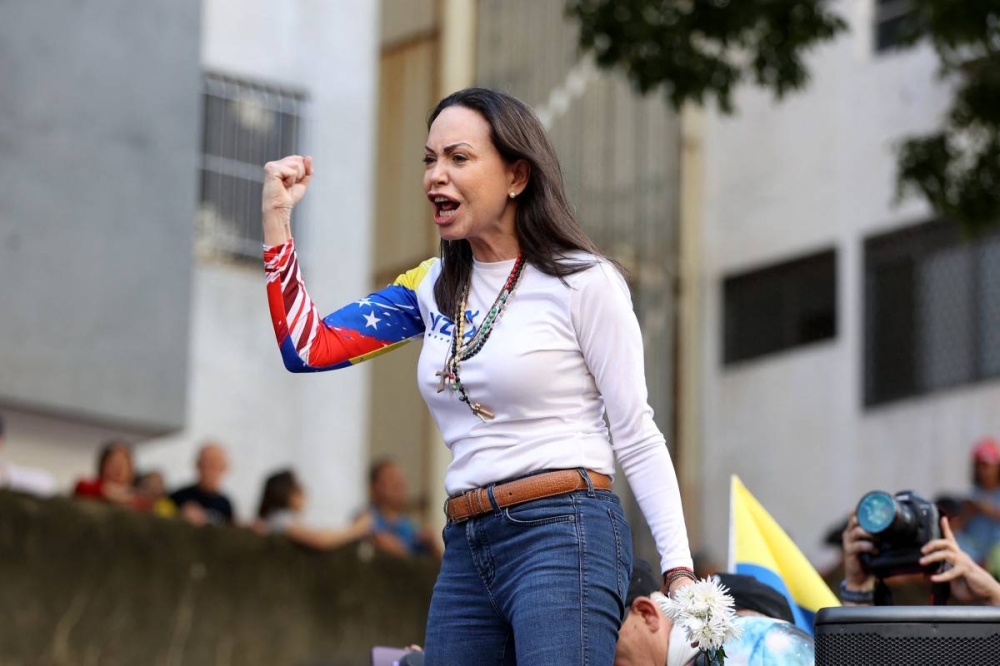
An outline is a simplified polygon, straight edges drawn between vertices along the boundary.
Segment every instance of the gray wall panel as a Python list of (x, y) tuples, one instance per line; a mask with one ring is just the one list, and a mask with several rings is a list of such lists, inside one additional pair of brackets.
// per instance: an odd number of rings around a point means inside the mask
[(196, 207), (200, 96), (200, 3), (196, 0), (104, 0), (96, 2), (65, 0), (0, 1), (0, 186), (0, 350), (0, 403), (159, 431), (180, 427), (184, 422), (194, 212)]

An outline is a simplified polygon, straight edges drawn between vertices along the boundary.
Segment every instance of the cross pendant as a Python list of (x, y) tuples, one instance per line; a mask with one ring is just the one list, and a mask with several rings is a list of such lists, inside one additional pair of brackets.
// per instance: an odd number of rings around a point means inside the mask
[(472, 404), (472, 410), (475, 415), (485, 420), (491, 420), (495, 418), (495, 414), (489, 410), (485, 408), (479, 403)]
[(435, 376), (439, 376), (440, 380), (437, 389), (437, 394), (444, 391), (446, 379), (450, 374), (447, 369), (443, 369), (435, 373)]

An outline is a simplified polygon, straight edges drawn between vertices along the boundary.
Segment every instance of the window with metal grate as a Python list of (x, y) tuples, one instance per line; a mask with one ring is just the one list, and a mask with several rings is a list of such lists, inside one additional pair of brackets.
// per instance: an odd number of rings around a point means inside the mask
[(723, 283), (724, 319), (724, 361), (727, 365), (835, 337), (837, 329), (836, 302), (836, 252), (831, 250), (726, 278)]
[(266, 162), (300, 152), (300, 135), (305, 99), (302, 93), (249, 82), (215, 74), (207, 74), (204, 79), (201, 172), (201, 202), (196, 223), (199, 247), (231, 257), (259, 259), (261, 255), (261, 193), (263, 166)]
[(1000, 232), (971, 241), (963, 240), (956, 225), (938, 221), (872, 237), (865, 241), (864, 316), (865, 345), (864, 402), (869, 406), (1000, 376)]

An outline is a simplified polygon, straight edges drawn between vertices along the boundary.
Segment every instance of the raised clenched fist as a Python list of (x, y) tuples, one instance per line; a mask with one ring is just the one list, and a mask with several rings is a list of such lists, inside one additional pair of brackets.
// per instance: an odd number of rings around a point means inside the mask
[(312, 157), (292, 155), (277, 161), (267, 163), (264, 168), (264, 180), (262, 194), (262, 218), (264, 243), (271, 246), (283, 243), (291, 238), (291, 211), (304, 195), (313, 174)]
[(265, 217), (274, 212), (289, 214), (292, 209), (303, 197), (313, 174), (312, 158), (308, 156), (301, 156), (293, 155), (274, 162), (268, 162), (264, 167), (264, 180), (262, 196), (262, 211)]

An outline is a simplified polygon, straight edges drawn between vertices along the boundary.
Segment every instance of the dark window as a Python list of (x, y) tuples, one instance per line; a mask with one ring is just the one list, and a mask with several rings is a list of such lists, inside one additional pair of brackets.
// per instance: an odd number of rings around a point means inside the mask
[(727, 278), (724, 282), (724, 362), (728, 364), (835, 337), (836, 333), (836, 255), (834, 249), (821, 253)]
[(301, 94), (216, 75), (205, 76), (201, 174), (201, 204), (197, 221), (199, 246), (232, 256), (260, 258), (262, 244), (261, 205), (262, 168), (265, 163), (300, 151), (299, 138), (304, 99)]
[(882, 52), (897, 48), (901, 46), (906, 36), (912, 29), (911, 22), (914, 16), (913, 7), (913, 0), (875, 0), (875, 51)]
[(1000, 234), (995, 233), (972, 242), (962, 240), (955, 224), (934, 222), (871, 238), (865, 241), (865, 405), (874, 405), (1000, 375)]

